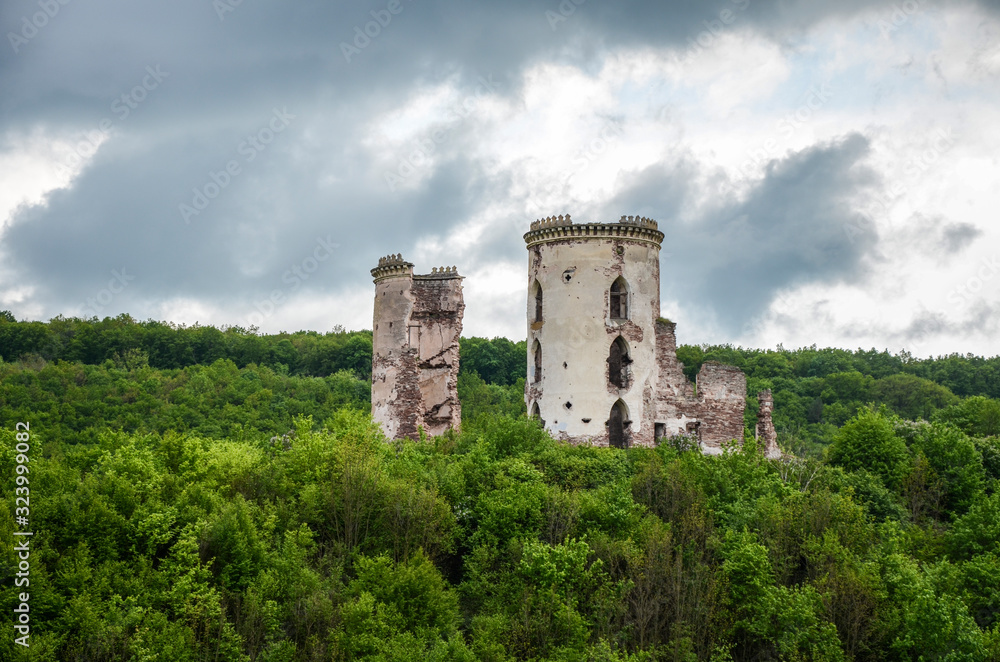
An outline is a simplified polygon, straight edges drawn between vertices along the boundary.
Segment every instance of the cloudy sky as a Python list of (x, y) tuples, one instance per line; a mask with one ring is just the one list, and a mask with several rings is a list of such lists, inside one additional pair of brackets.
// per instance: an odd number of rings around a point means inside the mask
[(936, 0), (887, 3), (781, 0), (670, 1), (570, 0), (539, 2), (180, 0), (161, 2), (6, 0), (0, 9), (0, 255), (0, 305), (22, 319), (129, 314), (181, 323), (257, 326), (263, 331), (371, 327), (373, 287), (369, 271), (385, 253), (402, 253), (421, 273), (454, 264), (465, 277), (466, 335), (523, 337), (527, 256), (521, 236), (535, 218), (570, 212), (575, 221), (613, 221), (625, 213), (653, 217), (666, 235), (661, 255), (662, 313), (678, 322), (680, 343), (723, 342), (761, 347), (811, 345), (905, 350), (919, 356), (956, 352), (996, 355), (1000, 342), (1000, 2)]

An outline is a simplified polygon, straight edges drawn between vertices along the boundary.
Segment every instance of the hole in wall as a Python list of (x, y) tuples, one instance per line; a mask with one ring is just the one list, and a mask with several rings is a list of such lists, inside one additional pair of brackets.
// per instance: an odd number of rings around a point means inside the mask
[(568, 409), (572, 409), (572, 403), (568, 401), (563, 405)]

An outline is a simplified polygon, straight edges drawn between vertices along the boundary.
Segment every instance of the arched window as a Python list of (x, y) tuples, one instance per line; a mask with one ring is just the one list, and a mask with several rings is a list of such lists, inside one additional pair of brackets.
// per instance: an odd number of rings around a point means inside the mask
[(628, 426), (632, 423), (628, 419), (628, 412), (626, 406), (622, 400), (618, 400), (612, 407), (607, 425), (608, 426), (609, 446), (617, 448), (628, 448)]
[(627, 283), (623, 277), (618, 277), (612, 284), (610, 290), (610, 318), (614, 320), (629, 320), (628, 291)]
[(542, 359), (542, 351), (540, 343), (536, 340), (534, 345), (533, 360), (533, 368), (532, 383), (537, 383), (541, 381)]
[(610, 384), (618, 388), (627, 388), (629, 381), (629, 365), (632, 361), (628, 354), (628, 345), (620, 335), (612, 342), (607, 360), (608, 364), (608, 379)]
[(534, 302), (534, 322), (543, 322), (543, 292), (540, 283), (536, 280), (533, 287), (534, 295), (533, 294)]
[(532, 405), (531, 412), (531, 418), (535, 420), (544, 428), (545, 426), (545, 421), (541, 417), (540, 409), (537, 401)]

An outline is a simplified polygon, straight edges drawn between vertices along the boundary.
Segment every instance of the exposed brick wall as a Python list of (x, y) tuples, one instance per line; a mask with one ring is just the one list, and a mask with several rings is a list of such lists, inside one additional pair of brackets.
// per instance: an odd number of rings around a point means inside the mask
[(457, 382), (459, 367), (459, 343), (465, 306), (462, 295), (461, 279), (422, 279), (418, 276), (414, 283), (414, 308), (410, 324), (419, 324), (419, 352), (420, 388), (422, 396), (422, 408), (421, 415), (424, 427), (429, 435), (442, 435), (448, 428), (459, 430), (461, 418), (461, 407), (457, 393)]
[(705, 362), (697, 376), (697, 390), (683, 372), (683, 365), (676, 357), (675, 323), (659, 319), (656, 324), (657, 360), (659, 371), (657, 390), (655, 397), (656, 416), (655, 421), (664, 425), (666, 437), (697, 430), (703, 448), (709, 452), (718, 452), (722, 443), (733, 439), (743, 440), (743, 418), (745, 407), (746, 377), (738, 368), (713, 362)]
[(746, 388), (746, 377), (739, 368), (709, 361), (702, 365), (697, 377), (697, 394), (700, 406), (700, 429), (702, 446), (708, 449), (716, 449), (721, 448), (722, 443), (734, 440), (743, 441)]

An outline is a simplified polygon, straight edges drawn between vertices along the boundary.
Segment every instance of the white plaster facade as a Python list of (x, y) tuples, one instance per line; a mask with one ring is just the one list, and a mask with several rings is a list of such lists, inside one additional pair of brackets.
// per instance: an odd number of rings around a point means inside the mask
[[(575, 441), (584, 439), (603, 445), (609, 444), (609, 422), (613, 406), (620, 401), (624, 404), (626, 424), (632, 440), (653, 441), (652, 401), (658, 378), (654, 324), (659, 315), (659, 252), (663, 234), (647, 219), (608, 224), (573, 225), (568, 216), (538, 221), (524, 237), (529, 251), (527, 328), (528, 364), (526, 403), (528, 412), (537, 414), (554, 437)], [(609, 378), (611, 345), (619, 338), (625, 343), (628, 360), (623, 386), (615, 386)], [(624, 278), (627, 313), (624, 317), (611, 311), (611, 285), (620, 278)], [(536, 319), (536, 297), (539, 286), (542, 292), (541, 319)], [(535, 352), (541, 346), (541, 372), (536, 379)]]

